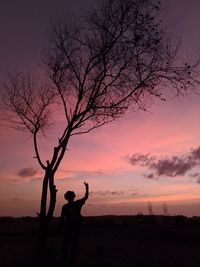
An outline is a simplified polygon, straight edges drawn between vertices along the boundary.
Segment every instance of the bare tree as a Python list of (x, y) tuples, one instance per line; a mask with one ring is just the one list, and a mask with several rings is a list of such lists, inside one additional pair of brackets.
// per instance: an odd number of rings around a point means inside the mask
[(148, 211), (150, 216), (153, 216), (153, 206), (151, 202), (148, 202), (147, 205)]
[(169, 215), (168, 208), (168, 204), (167, 206), (166, 202), (164, 202), (162, 207), (163, 209), (163, 214), (164, 216), (168, 216)]
[[(49, 44), (42, 56), (42, 60), (45, 71), (47, 83), (34, 85), (30, 76), (20, 73), (8, 77), (5, 94), (3, 99), (8, 121), (19, 130), (30, 132), (33, 136), (35, 156), (44, 172), (40, 210), (39, 214), (41, 229), (40, 248), (45, 248), (48, 226), (53, 214), (56, 202), (56, 188), (54, 178), (57, 170), (66, 152), (69, 140), (72, 136), (87, 133), (119, 118), (130, 108), (144, 110), (148, 101), (157, 98), (164, 101), (162, 91), (174, 88), (176, 93), (184, 92), (193, 86), (193, 79), (190, 66), (186, 64), (180, 68), (175, 65), (176, 57), (179, 47), (179, 42), (175, 41), (164, 33), (159, 22), (159, 3), (153, 0), (105, 0), (94, 10), (76, 22), (69, 24), (63, 19), (53, 25), (50, 33)], [(54, 147), (52, 157), (45, 162), (42, 158), (38, 146), (38, 139), (41, 132), (45, 133), (52, 122), (53, 110), (54, 106), (59, 106), (60, 113), (66, 118), (62, 133)], [(50, 201), (47, 207), (47, 197), (49, 191)]]

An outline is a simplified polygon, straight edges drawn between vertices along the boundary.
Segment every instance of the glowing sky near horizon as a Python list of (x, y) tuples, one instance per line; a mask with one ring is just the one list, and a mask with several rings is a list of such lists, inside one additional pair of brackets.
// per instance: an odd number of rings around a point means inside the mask
[[(90, 197), (83, 210), (83, 214), (90, 215), (113, 214), (134, 214), (140, 212), (147, 213), (148, 202), (152, 203), (154, 213), (163, 213), (163, 202), (167, 203), (169, 214), (200, 215), (200, 166), (196, 165), (190, 168), (183, 174), (172, 177), (166, 175), (156, 176), (148, 179), (147, 176), (153, 172), (147, 165), (131, 164), (130, 160), (133, 155), (137, 153), (154, 157), (158, 159), (169, 159), (173, 156), (185, 157), (200, 146), (200, 95), (193, 95), (189, 97), (172, 99), (166, 103), (156, 103), (146, 112), (130, 113), (114, 124), (107, 125), (88, 134), (74, 137), (70, 141), (69, 148), (56, 176), (56, 184), (59, 191), (55, 215), (59, 216), (61, 207), (64, 203), (63, 195), (67, 189), (77, 192), (77, 197), (81, 197), (84, 193), (83, 183), (86, 179), (90, 186)], [(26, 135), (1, 126), (0, 133), (1, 158), (0, 163), (0, 216), (35, 216), (39, 209), (42, 178), (43, 174), (34, 158), (32, 139)], [(181, 35), (183, 42), (182, 54), (186, 53), (186, 58), (190, 56), (195, 57), (200, 46), (198, 24), (200, 21), (198, 11), (200, 7), (198, 1), (171, 1), (169, 3), (169, 11), (166, 15), (166, 20), (170, 21), (169, 26), (172, 31)], [(42, 139), (40, 143), (43, 158), (47, 160), (56, 139), (55, 132), (52, 132), (48, 139)], [(75, 3), (80, 5), (80, 1), (69, 1), (68, 5), (76, 11)], [(29, 65), (29, 52), (28, 48), (24, 54), (25, 64)], [(37, 36), (32, 24), (33, 34), (32, 38)], [(20, 63), (15, 57), (15, 65)], [(30, 19), (26, 13), (25, 21)], [(11, 17), (12, 12), (6, 14)], [(17, 21), (17, 14), (13, 19)], [(49, 14), (54, 9), (49, 9)], [(89, 1), (85, 1), (89, 6)], [(79, 9), (84, 9), (82, 5)], [(34, 46), (30, 47), (34, 50)]]

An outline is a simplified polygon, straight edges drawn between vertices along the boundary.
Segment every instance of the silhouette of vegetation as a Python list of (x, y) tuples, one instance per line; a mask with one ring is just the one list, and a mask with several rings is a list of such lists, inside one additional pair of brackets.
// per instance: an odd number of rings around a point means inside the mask
[(163, 215), (168, 216), (169, 215), (168, 206), (166, 203), (167, 202), (164, 202), (162, 207), (163, 209)]
[(154, 215), (153, 214), (153, 206), (151, 202), (148, 202), (147, 205), (148, 211), (150, 216)]
[[(173, 88), (177, 94), (186, 92), (194, 86), (193, 67), (187, 64), (180, 66), (176, 66), (176, 59), (180, 44), (163, 31), (159, 21), (160, 1), (148, 0), (107, 0), (101, 2), (96, 8), (70, 25), (67, 19), (60, 19), (51, 26), (49, 41), (42, 56), (43, 77), (35, 79), (29, 74), (21, 73), (8, 74), (5, 84), (5, 92), (3, 100), (4, 121), (17, 130), (28, 132), (32, 134), (35, 152), (35, 157), (44, 172), (40, 210), (38, 214), (40, 222), (40, 231), (39, 250), (42, 256), (45, 249), (49, 224), (53, 216), (56, 203), (56, 197), (57, 191), (55, 183), (55, 175), (67, 150), (69, 141), (73, 136), (89, 132), (106, 124), (117, 120), (129, 110), (145, 110), (149, 103), (155, 99), (165, 100), (161, 92)], [(51, 158), (45, 161), (42, 157), (38, 142), (42, 132), (45, 136), (58, 118), (56, 111), (59, 111), (59, 118), (63, 118), (62, 131), (58, 130), (58, 141), (53, 148)], [(51, 201), (47, 202), (48, 193)]]

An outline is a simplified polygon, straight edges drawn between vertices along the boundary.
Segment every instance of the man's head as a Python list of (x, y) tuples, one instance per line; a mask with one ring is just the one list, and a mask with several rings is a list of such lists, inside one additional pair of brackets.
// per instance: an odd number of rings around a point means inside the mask
[(67, 191), (64, 195), (64, 197), (67, 201), (72, 202), (76, 196), (74, 192), (72, 191)]

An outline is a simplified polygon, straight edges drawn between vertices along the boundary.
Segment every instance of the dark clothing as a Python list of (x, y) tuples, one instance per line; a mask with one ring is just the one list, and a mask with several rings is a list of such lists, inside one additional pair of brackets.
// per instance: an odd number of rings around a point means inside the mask
[(80, 220), (82, 216), (81, 215), (81, 209), (82, 207), (85, 203), (85, 198), (83, 198), (76, 201), (70, 202), (64, 205), (63, 205), (62, 209), (61, 218), (62, 222), (64, 225), (70, 223), (71, 221), (76, 222)]
[(83, 198), (76, 201), (68, 202), (67, 204), (63, 205), (61, 215), (61, 221), (64, 235), (63, 240), (63, 262), (67, 262), (68, 257), (71, 262), (75, 259), (77, 251), (79, 238), (80, 229), (81, 221), (82, 221), (81, 210), (82, 207), (85, 203), (86, 198)]

